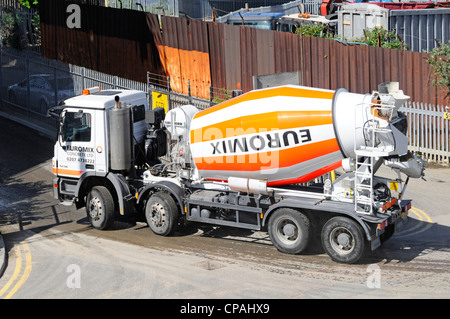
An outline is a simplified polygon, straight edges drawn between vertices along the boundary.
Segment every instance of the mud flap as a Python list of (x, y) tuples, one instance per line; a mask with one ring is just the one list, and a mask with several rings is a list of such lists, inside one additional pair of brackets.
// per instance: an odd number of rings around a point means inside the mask
[(403, 229), (406, 224), (408, 220), (408, 212), (411, 207), (411, 200), (402, 200), (401, 203), (401, 217), (396, 221), (395, 226), (395, 232), (397, 232)]
[(371, 240), (371, 250), (373, 251), (380, 247), (381, 245), (380, 237), (377, 237)]

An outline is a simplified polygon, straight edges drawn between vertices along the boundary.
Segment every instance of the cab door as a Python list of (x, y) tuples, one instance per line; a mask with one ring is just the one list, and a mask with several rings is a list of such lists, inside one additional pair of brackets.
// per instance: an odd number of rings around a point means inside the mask
[(59, 176), (78, 178), (85, 172), (90, 171), (95, 171), (95, 154), (96, 150), (95, 143), (95, 131), (92, 124), (95, 123), (95, 111), (87, 109), (66, 108), (61, 114), (60, 129), (58, 137), (58, 143), (55, 144), (57, 157), (55, 173)]

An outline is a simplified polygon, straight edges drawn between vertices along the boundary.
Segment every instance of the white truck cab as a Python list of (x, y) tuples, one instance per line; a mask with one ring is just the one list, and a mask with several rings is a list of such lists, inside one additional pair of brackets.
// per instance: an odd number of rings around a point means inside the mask
[(61, 111), (59, 118), (59, 131), (54, 148), (54, 156), (52, 160), (52, 170), (55, 175), (54, 183), (55, 197), (61, 200), (62, 204), (70, 204), (85, 201), (80, 196), (80, 189), (89, 177), (106, 177), (113, 183), (120, 183), (116, 177), (107, 177), (111, 169), (111, 148), (113, 147), (110, 136), (117, 129), (111, 125), (110, 116), (114, 109), (124, 109), (123, 114), (130, 116), (133, 124), (133, 132), (130, 132), (130, 136), (136, 147), (144, 142), (147, 126), (145, 122), (145, 111), (149, 109), (145, 92), (130, 90), (102, 90), (98, 87), (84, 90), (82, 95), (66, 99), (60, 107)]

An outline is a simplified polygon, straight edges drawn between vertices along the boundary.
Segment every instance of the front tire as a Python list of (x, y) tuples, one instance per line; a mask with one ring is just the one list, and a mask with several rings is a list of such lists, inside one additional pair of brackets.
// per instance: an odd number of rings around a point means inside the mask
[(88, 219), (94, 228), (102, 230), (106, 230), (112, 226), (114, 222), (114, 201), (112, 196), (110, 192), (106, 187), (102, 186), (96, 186), (92, 188), (87, 197), (86, 204), (86, 210)]
[(308, 218), (300, 212), (296, 210), (288, 208), (280, 208), (275, 211), (269, 220), (268, 229), (270, 238), (275, 247), (281, 252), (291, 254), (299, 254), (306, 248), (309, 242), (310, 234), (310, 223)]
[(339, 216), (338, 217), (334, 217), (327, 221), (323, 227), (321, 235), (322, 243), (324, 249), (331, 258), (333, 260), (340, 263), (350, 264), (355, 263), (363, 256), (365, 249), (365, 239), (361, 226), (351, 219)]
[(156, 234), (163, 236), (168, 236), (173, 233), (177, 225), (178, 217), (178, 209), (176, 204), (174, 200), (168, 193), (162, 192), (157, 192), (151, 196), (147, 202), (145, 209), (145, 216), (148, 224), (152, 231)]

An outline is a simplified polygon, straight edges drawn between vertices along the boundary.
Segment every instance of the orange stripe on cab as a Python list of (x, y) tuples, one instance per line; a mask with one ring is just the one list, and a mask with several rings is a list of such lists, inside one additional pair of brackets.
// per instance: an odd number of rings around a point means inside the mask
[(62, 175), (77, 176), (77, 177), (81, 175), (84, 171), (74, 170), (66, 169), (56, 168), (52, 168), (52, 172), (56, 175)]

